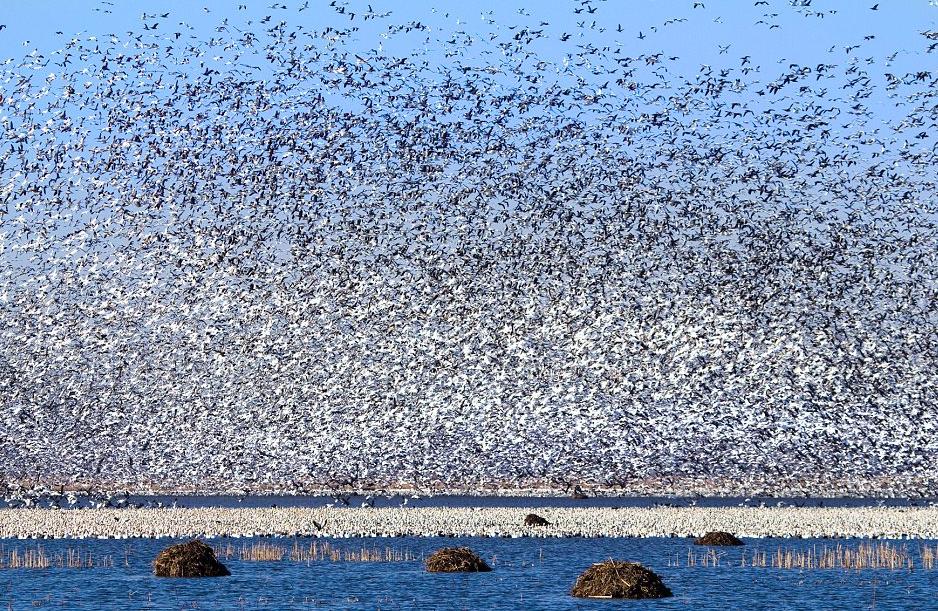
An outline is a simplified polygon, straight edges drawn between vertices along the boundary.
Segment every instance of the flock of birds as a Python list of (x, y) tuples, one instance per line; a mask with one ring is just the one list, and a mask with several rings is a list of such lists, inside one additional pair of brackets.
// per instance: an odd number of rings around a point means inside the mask
[[(568, 23), (551, 23), (523, 9), (507, 24), (484, 12), (483, 28), (442, 29), (358, 2), (276, 3), (257, 21), (228, 14), (208, 33), (157, 10), (134, 31), (67, 37), (56, 51), (34, 51), (0, 65), (0, 467), (8, 496), (48, 490), (309, 491), (314, 489), (606, 487), (623, 491), (937, 493), (938, 261), (936, 175), (938, 164), (938, 32), (926, 30), (890, 55), (864, 54), (876, 32), (805, 64), (734, 56), (742, 44), (721, 45), (715, 63), (685, 75), (680, 60), (638, 31), (644, 53), (628, 53), (615, 39), (637, 40), (603, 0), (572, 1)], [(810, 0), (755, 2), (763, 29), (783, 22), (780, 14), (832, 22), (842, 16)], [(318, 30), (289, 22), (313, 7), (331, 12), (334, 25)], [(714, 10), (696, 1), (687, 16)], [(365, 24), (379, 35), (363, 42)]]
[[(6, 511), (0, 524), (0, 538), (15, 539), (153, 538), (299, 536), (347, 538), (370, 537), (695, 537), (716, 529), (727, 529), (741, 537), (851, 538), (894, 539), (935, 539), (938, 535), (938, 507), (903, 508), (869, 507), (839, 508), (766, 508), (762, 507), (680, 508), (612, 508), (608, 507), (538, 508), (483, 507), (346, 509), (332, 508), (204, 508), (105, 509), (98, 511), (57, 511), (22, 509)], [(524, 516), (534, 510), (548, 520), (548, 525), (526, 525)]]

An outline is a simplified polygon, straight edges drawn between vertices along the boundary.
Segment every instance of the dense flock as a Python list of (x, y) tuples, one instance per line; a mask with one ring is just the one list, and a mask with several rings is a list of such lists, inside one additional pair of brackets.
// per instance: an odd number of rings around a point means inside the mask
[[(45, 490), (300, 491), (349, 488), (602, 488), (624, 492), (937, 494), (936, 184), (938, 117), (938, 32), (911, 23), (903, 48), (882, 50), (871, 7), (850, 3), (870, 37), (839, 41), (811, 62), (757, 60), (731, 39), (710, 65), (670, 54), (666, 28), (701, 27), (722, 17), (710, 3), (684, 2), (676, 22), (637, 27), (604, 0), (569, 1), (563, 18), (541, 19), (537, 10), (482, 14), (482, 26), (403, 20), (379, 2), (286, 2), (247, 19), (239, 6), (203, 29), (162, 11), (144, 14), (136, 30), (62, 33), (59, 45), (0, 60), (0, 476), (9, 496)], [(816, 2), (740, 2), (764, 35), (796, 19), (830, 21), (853, 18)], [(314, 8), (331, 25), (313, 28), (304, 19)], [(670, 522), (664, 531), (702, 530)]]
[(893, 508), (875, 507), (853, 508), (558, 508), (536, 509), (548, 521), (548, 526), (525, 526), (526, 508), (265, 508), (105, 509), (60, 511), (44, 509), (0, 509), (0, 538), (252, 537), (257, 536), (380, 537), (418, 536), (423, 537), (697, 537), (713, 530), (729, 530), (742, 537), (862, 538), (938, 538), (938, 508)]

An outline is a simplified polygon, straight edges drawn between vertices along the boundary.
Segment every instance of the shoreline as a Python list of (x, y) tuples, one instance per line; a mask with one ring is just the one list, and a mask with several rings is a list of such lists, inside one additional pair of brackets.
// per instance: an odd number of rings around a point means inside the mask
[[(93, 538), (291, 537), (300, 536), (345, 538), (368, 537), (683, 537), (698, 536), (710, 530), (726, 530), (745, 538), (835, 538), (938, 539), (938, 507), (785, 508), (696, 508), (569, 508), (543, 507), (539, 508), (272, 508), (74, 509), (0, 509), (0, 539)], [(550, 527), (527, 527), (522, 524), (526, 514), (533, 512), (548, 519)]]

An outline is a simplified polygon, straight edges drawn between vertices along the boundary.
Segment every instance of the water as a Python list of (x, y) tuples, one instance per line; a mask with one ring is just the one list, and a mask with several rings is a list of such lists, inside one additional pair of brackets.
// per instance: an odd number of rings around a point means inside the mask
[[(397, 538), (326, 540), (341, 549), (390, 548), (412, 552), (415, 560), (391, 562), (316, 562), (224, 560), (233, 576), (213, 579), (162, 579), (152, 576), (151, 563), (158, 551), (175, 540), (0, 541), (8, 555), (11, 548), (28, 549), (41, 543), (48, 557), (72, 547), (91, 553), (97, 562), (109, 555), (114, 566), (88, 568), (0, 569), (0, 609), (62, 608), (84, 610), (134, 609), (174, 610), (183, 609), (338, 609), (361, 610), (426, 609), (583, 610), (617, 608), (640, 609), (923, 609), (935, 605), (934, 593), (938, 587), (938, 570), (799, 570), (740, 567), (741, 555), (755, 550), (798, 549), (836, 545), (855, 546), (860, 540), (809, 540), (773, 539), (747, 540), (747, 548), (724, 548), (720, 567), (686, 566), (689, 539), (490, 539), (480, 538), (454, 539)], [(674, 593), (674, 598), (654, 601), (595, 601), (575, 599), (567, 595), (578, 574), (592, 563), (610, 558), (638, 561), (655, 570)], [(475, 574), (426, 574), (421, 559), (438, 547), (466, 544), (494, 565), (494, 572)], [(249, 545), (259, 541), (291, 547), (293, 539), (214, 539), (212, 545)], [(915, 557), (921, 543), (906, 542)], [(312, 540), (295, 539), (303, 547)], [(683, 566), (672, 566), (676, 558)]]

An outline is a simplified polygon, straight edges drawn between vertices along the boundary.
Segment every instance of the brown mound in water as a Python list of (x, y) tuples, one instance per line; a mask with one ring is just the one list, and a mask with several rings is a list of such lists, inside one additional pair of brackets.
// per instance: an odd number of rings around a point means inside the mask
[(715, 546), (740, 546), (745, 544), (738, 538), (730, 533), (722, 531), (711, 531), (694, 541), (694, 545)]
[(484, 572), (491, 571), (491, 567), (480, 557), (468, 548), (462, 547), (460, 548), (443, 548), (433, 553), (426, 561), (426, 569), (430, 572)]
[(193, 540), (186, 543), (170, 546), (160, 552), (154, 561), (154, 574), (159, 577), (209, 577), (230, 576), (229, 570), (216, 559), (213, 549), (201, 541)]
[(571, 591), (571, 596), (587, 598), (611, 598), (642, 599), (663, 598), (672, 596), (671, 591), (663, 583), (657, 574), (637, 563), (611, 560), (594, 564), (579, 576)]
[(550, 522), (544, 518), (536, 514), (531, 513), (526, 516), (524, 520), (524, 526), (549, 526)]

